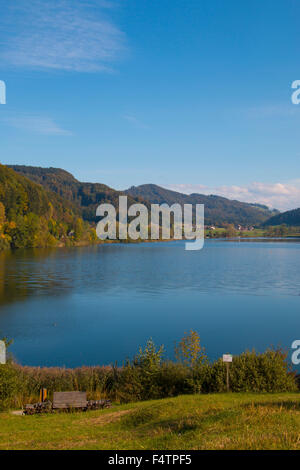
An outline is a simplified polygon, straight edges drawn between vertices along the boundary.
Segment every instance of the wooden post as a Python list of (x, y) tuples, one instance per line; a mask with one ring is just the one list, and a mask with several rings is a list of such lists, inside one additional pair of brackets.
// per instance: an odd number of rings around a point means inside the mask
[(40, 402), (42, 402), (42, 403), (46, 401), (47, 395), (47, 389), (43, 388), (40, 391)]
[(227, 362), (226, 363), (226, 369), (227, 375), (226, 373), (226, 378), (227, 392), (231, 391), (230, 390), (229, 381), (229, 364), (231, 363)]
[(229, 370), (230, 364), (232, 361), (232, 355), (230, 354), (223, 354), (223, 362), (227, 363), (226, 364), (226, 384), (227, 392), (231, 391), (230, 390), (229, 375)]

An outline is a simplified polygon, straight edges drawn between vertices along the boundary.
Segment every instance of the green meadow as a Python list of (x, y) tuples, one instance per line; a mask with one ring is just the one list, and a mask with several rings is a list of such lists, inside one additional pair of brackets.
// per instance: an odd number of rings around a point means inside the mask
[(217, 450), (236, 449), (250, 450), (263, 449), (300, 449), (300, 393), (261, 394), (229, 393), (227, 394), (187, 395), (174, 398), (119, 405), (103, 411), (67, 413), (27, 416), (15, 416), (8, 412), (0, 413), (0, 449), (36, 449), (65, 450), (69, 449), (128, 450), (192, 450), (213, 449)]

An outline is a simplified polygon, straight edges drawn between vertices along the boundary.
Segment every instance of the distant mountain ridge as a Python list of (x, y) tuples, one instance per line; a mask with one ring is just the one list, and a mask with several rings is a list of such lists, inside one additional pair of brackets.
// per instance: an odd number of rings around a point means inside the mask
[(152, 184), (146, 184), (135, 187), (134, 186), (123, 192), (134, 197), (141, 197), (147, 200), (151, 203), (155, 203), (159, 204), (166, 203), (170, 205), (175, 203), (184, 204), (205, 204), (205, 223), (208, 225), (220, 225), (226, 223), (248, 225), (259, 225), (264, 222), (275, 214), (278, 214), (278, 211), (270, 210), (266, 205), (246, 203), (234, 200), (230, 200), (221, 196), (213, 195), (206, 195), (194, 193), (189, 195), (181, 193)]
[(128, 195), (128, 205), (138, 202), (146, 204), (148, 208), (154, 203), (160, 204), (165, 203), (171, 205), (175, 203), (184, 204), (205, 204), (205, 221), (206, 225), (240, 224), (258, 226), (278, 212), (259, 204), (253, 204), (241, 202), (214, 195), (192, 194), (188, 195), (167, 189), (154, 184), (146, 184), (132, 187), (124, 191), (118, 191), (102, 183), (84, 183), (77, 180), (73, 175), (62, 169), (56, 168), (45, 168), (29, 166), (9, 165), (14, 171), (41, 185), (46, 189), (55, 193), (76, 206), (81, 212), (83, 219), (91, 222), (96, 220), (96, 207), (102, 203), (111, 203), (117, 208), (119, 195)]
[(276, 215), (267, 220), (264, 224), (266, 226), (276, 226), (286, 224), (284, 225), (291, 226), (300, 226), (300, 208), (296, 209), (295, 209), (284, 212)]
[[(113, 189), (106, 185), (101, 183), (87, 183), (78, 181), (74, 176), (65, 170), (58, 168), (46, 168), (30, 166), (13, 165), (9, 165), (15, 172), (27, 177), (32, 181), (43, 186), (44, 188), (57, 194), (66, 200), (77, 206), (81, 213), (83, 219), (92, 222), (97, 221), (96, 212), (96, 208), (103, 203), (111, 203), (118, 208), (119, 196), (124, 193)], [(140, 198), (137, 201), (134, 197), (129, 197), (128, 202), (129, 205), (139, 202), (148, 203)]]

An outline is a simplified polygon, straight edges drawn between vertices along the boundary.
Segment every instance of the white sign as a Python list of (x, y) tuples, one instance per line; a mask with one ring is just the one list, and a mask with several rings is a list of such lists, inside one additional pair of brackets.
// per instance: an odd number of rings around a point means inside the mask
[(232, 362), (232, 355), (228, 354), (223, 354), (223, 362)]
[(6, 347), (4, 341), (0, 341), (0, 364), (6, 364)]

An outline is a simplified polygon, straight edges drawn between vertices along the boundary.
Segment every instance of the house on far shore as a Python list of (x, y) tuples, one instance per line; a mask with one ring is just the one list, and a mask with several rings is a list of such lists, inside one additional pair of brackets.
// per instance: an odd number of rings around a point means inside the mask
[(237, 225), (237, 230), (240, 231), (253, 231), (254, 229), (254, 227), (252, 226), (248, 227), (244, 227), (240, 225)]

